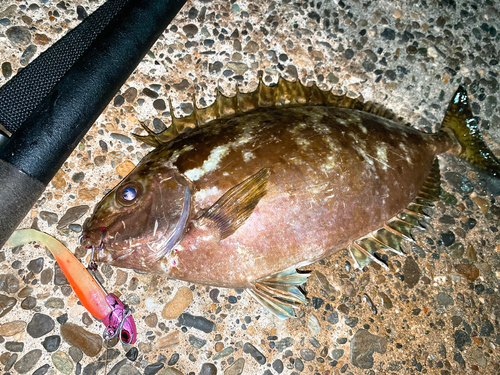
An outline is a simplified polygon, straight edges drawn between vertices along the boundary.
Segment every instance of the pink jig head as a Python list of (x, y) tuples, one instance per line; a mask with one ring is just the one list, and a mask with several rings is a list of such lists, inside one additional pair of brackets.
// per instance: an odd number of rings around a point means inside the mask
[(118, 335), (121, 342), (125, 344), (135, 344), (137, 334), (135, 322), (128, 307), (121, 302), (114, 294), (111, 293), (106, 296), (106, 300), (112, 308), (112, 312), (107, 317), (102, 319), (103, 324), (105, 324), (106, 328), (103, 335), (106, 340), (109, 340)]
[[(110, 340), (118, 335), (121, 342), (125, 344), (134, 344), (137, 336), (136, 326), (131, 312), (128, 306), (121, 302), (119, 298), (112, 293), (106, 295), (105, 299), (111, 310), (111, 312), (100, 319), (106, 327), (103, 334), (104, 340)], [(97, 265), (94, 259), (94, 253), (96, 248), (92, 246), (91, 257), (87, 269), (94, 279), (100, 286), (104, 293), (107, 293), (96, 277), (95, 272), (97, 269)]]

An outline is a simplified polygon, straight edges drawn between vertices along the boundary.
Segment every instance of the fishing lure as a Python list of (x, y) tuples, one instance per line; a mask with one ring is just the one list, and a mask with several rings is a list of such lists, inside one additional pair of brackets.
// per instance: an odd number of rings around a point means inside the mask
[(137, 334), (134, 320), (130, 310), (126, 305), (122, 303), (118, 297), (111, 293), (107, 293), (103, 287), (91, 273), (95, 270), (95, 266), (91, 263), (88, 271), (83, 265), (73, 254), (70, 250), (59, 241), (47, 234), (34, 229), (22, 229), (14, 232), (5, 245), (13, 247), (22, 245), (33, 241), (40, 242), (52, 253), (81, 303), (89, 312), (93, 316), (101, 321), (106, 327), (103, 334), (104, 340), (109, 340), (118, 335), (121, 342), (127, 344), (131, 344), (135, 343)]

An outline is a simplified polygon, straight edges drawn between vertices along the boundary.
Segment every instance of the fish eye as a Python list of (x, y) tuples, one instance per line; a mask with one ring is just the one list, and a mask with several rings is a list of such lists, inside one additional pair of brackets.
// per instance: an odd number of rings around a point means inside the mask
[(135, 199), (137, 194), (137, 190), (132, 186), (127, 186), (122, 192), (122, 198), (128, 201), (131, 201)]
[(116, 193), (116, 198), (119, 203), (124, 206), (130, 206), (136, 203), (140, 197), (142, 192), (142, 187), (139, 183), (132, 181), (125, 184), (118, 189)]

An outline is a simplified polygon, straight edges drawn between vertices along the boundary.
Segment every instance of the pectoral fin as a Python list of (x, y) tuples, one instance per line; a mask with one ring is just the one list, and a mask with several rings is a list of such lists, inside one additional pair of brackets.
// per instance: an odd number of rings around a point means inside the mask
[(249, 217), (260, 200), (267, 193), (267, 182), (270, 175), (270, 168), (264, 168), (257, 172), (229, 190), (212, 206), (200, 217), (209, 220), (219, 230), (219, 239), (222, 240), (235, 232)]

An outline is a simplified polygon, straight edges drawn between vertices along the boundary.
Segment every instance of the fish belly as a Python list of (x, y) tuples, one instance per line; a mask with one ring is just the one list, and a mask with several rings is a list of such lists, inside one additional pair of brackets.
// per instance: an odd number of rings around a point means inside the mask
[(202, 221), (193, 220), (189, 231), (176, 249), (176, 261), (168, 276), (188, 281), (227, 287), (248, 287), (257, 279), (294, 266), (298, 267), (318, 260), (346, 247), (353, 241), (378, 229), (388, 220), (400, 212), (415, 198), (431, 168), (435, 155), (443, 150), (435, 136), (417, 131), (407, 126), (360, 111), (333, 107), (299, 107), (295, 108), (261, 110), (232, 118), (208, 129), (202, 129), (170, 145), (171, 161), (194, 185), (194, 212), (201, 212), (209, 207), (226, 191), (263, 168), (271, 169), (266, 193), (246, 222), (229, 237), (219, 240), (213, 229)]

